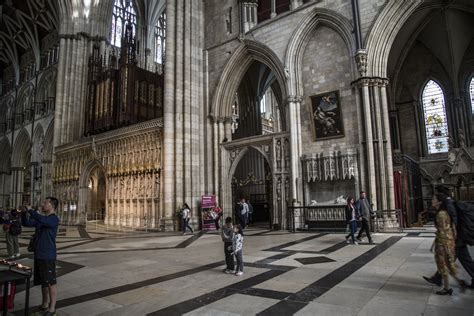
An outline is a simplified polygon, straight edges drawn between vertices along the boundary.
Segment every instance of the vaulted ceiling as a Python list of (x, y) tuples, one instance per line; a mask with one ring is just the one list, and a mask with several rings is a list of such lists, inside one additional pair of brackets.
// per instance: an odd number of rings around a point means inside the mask
[[(56, 32), (60, 34), (72, 34), (83, 33), (101, 37), (108, 37), (112, 13), (112, 8), (115, 0), (0, 0), (0, 77), (4, 77), (3, 71), (7, 66), (12, 65), (14, 74), (18, 81), (20, 69), (21, 57), (25, 52), (31, 52), (37, 67), (39, 67), (41, 50), (41, 41), (44, 37), (52, 32)], [(146, 30), (152, 30), (165, 6), (166, 0), (133, 0), (139, 19), (139, 24)], [(154, 32), (147, 32), (149, 37)]]
[(57, 30), (59, 25), (59, 12), (58, 1), (54, 0), (2, 0), (0, 3), (0, 66), (2, 71), (5, 66), (9, 64), (18, 65), (20, 56), (28, 51), (32, 52), (37, 63), (40, 59), (41, 39), (46, 35), (54, 30)]
[(474, 39), (474, 1), (470, 0), (426, 0), (423, 4), (407, 21), (400, 32), (397, 36), (390, 53), (388, 68), (389, 77), (397, 82), (398, 73), (411, 50), (416, 44), (420, 44), (432, 53), (448, 75), (455, 81), (463, 70), (462, 65), (464, 58), (469, 51), (469, 47)]

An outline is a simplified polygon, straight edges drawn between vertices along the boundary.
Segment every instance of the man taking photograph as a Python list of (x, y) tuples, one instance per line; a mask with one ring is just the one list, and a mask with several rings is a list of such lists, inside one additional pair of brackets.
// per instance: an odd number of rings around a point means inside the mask
[(42, 204), (40, 213), (34, 210), (28, 210), (23, 206), (21, 215), (22, 225), (28, 227), (35, 227), (34, 258), (34, 285), (41, 285), (42, 291), (42, 304), (40, 308), (45, 316), (56, 315), (55, 307), (57, 298), (56, 277), (56, 268), (55, 264), (56, 258), (56, 237), (59, 223), (59, 219), (55, 212), (58, 206), (59, 202), (55, 197), (47, 197)]

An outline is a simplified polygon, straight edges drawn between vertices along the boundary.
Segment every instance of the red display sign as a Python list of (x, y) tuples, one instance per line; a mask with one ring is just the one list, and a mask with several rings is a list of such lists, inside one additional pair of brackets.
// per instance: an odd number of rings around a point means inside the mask
[(215, 213), (213, 209), (216, 207), (216, 196), (214, 195), (202, 195), (201, 200), (201, 210), (202, 226), (202, 230), (216, 230), (215, 219)]
[(208, 208), (214, 208), (216, 205), (216, 196), (214, 195), (202, 195), (201, 200), (201, 206), (203, 209)]

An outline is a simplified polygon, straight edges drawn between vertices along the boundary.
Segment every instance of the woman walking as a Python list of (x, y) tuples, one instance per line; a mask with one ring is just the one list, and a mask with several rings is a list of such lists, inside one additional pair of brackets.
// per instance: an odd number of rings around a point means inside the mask
[(355, 239), (355, 234), (357, 230), (357, 222), (358, 216), (359, 218), (358, 212), (354, 205), (355, 201), (353, 197), (348, 197), (346, 206), (345, 211), (346, 220), (349, 226), (350, 232), (346, 237), (346, 243), (350, 243), (349, 237), (352, 241), (352, 244), (358, 245), (358, 243)]
[(457, 267), (455, 263), (456, 259), (455, 252), (456, 229), (453, 224), (446, 208), (446, 195), (437, 192), (432, 199), (432, 205), (437, 211), (435, 219), (436, 232), (436, 236), (430, 251), (434, 249), (436, 265), (437, 263), (438, 273), (442, 275), (444, 288), (441, 290), (435, 293), (439, 295), (452, 295), (453, 291), (449, 284), (449, 274), (459, 283), (462, 293), (465, 289), (465, 283), (457, 277)]
[(194, 233), (192, 228), (190, 227), (189, 222), (191, 215), (191, 210), (187, 203), (184, 203), (182, 210), (182, 219), (183, 235), (187, 234), (186, 233), (186, 227), (187, 229), (188, 227), (192, 234)]

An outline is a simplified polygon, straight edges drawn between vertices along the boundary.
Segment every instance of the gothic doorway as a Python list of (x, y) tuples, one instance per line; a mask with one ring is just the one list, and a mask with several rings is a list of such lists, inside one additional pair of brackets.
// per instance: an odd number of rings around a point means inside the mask
[(91, 173), (89, 178), (88, 189), (89, 189), (86, 210), (88, 220), (100, 221), (104, 221), (106, 214), (106, 180), (104, 172), (97, 166)]
[(74, 224), (86, 224), (86, 221), (95, 221), (102, 222), (106, 220), (107, 213), (106, 196), (107, 192), (106, 187), (106, 174), (104, 168), (96, 159), (87, 163), (81, 174), (79, 182), (79, 199), (77, 207), (69, 210), (72, 211), (76, 211), (78, 216), (74, 216), (76, 219)]
[(287, 217), (286, 213), (290, 191), (290, 142), (287, 130), (286, 114), (283, 95), (285, 90), (275, 71), (265, 63), (258, 60), (253, 60), (241, 78), (233, 93), (233, 101), (228, 134), (230, 139), (225, 139), (222, 144), (223, 168), (223, 184), (220, 190), (220, 195), (224, 201), (224, 207), (229, 214), (235, 215), (236, 202), (241, 198), (249, 199), (254, 209), (253, 220), (267, 228), (278, 229), (286, 227)]
[(243, 197), (252, 206), (253, 212), (248, 218), (250, 226), (254, 226), (270, 228), (270, 221), (271, 217), (273, 196), (272, 183), (272, 172), (269, 164), (266, 158), (256, 149), (250, 147), (238, 164), (232, 178), (232, 199), (234, 207), (234, 222), (236, 222), (235, 206)]

